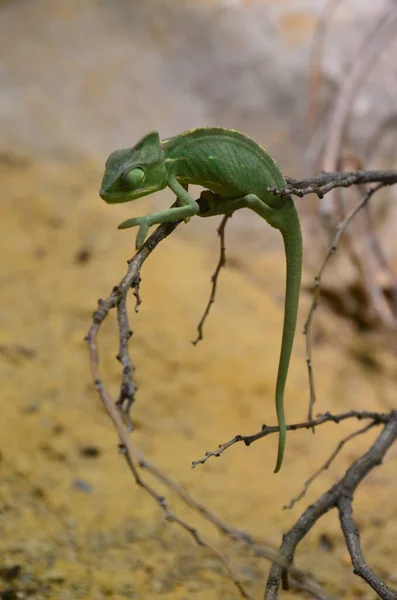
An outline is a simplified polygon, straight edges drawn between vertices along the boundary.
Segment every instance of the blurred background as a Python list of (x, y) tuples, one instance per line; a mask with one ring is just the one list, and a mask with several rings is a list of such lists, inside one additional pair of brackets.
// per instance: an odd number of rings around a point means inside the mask
[[(341, 133), (333, 169), (396, 168), (396, 2), (358, 0), (4, 0), (0, 1), (0, 86), (1, 256), (0, 363), (3, 397), (0, 425), (0, 596), (10, 598), (155, 598), (237, 599), (237, 592), (214, 558), (165, 521), (156, 506), (133, 482), (117, 452), (117, 439), (92, 385), (84, 339), (99, 297), (106, 297), (125, 272), (127, 259), (133, 255), (134, 233), (117, 231), (118, 222), (173, 201), (166, 191), (133, 204), (109, 207), (97, 196), (105, 161), (111, 150), (132, 145), (144, 134), (156, 128), (164, 138), (201, 125), (235, 128), (254, 138), (277, 160), (284, 175), (303, 179), (323, 170), (331, 138)], [(282, 510), (353, 425), (326, 425), (314, 436), (309, 432), (290, 433), (284, 468), (276, 478), (272, 473), (277, 443), (271, 436), (248, 448), (235, 446), (217, 460), (191, 471), (190, 462), (239, 433), (252, 433), (275, 420), (273, 394), (281, 334), (284, 293), (284, 256), (280, 237), (255, 215), (243, 210), (229, 222), (227, 237), (228, 268), (222, 273), (217, 301), (206, 325), (204, 341), (196, 348), (190, 343), (208, 297), (209, 281), (218, 257), (217, 219), (196, 219), (179, 227), (152, 255), (143, 270), (141, 311), (130, 318), (134, 334), (131, 348), (139, 390), (134, 410), (135, 440), (148, 457), (232, 526), (252, 531), (275, 547), (306, 505), (336, 481), (352, 461), (369, 446), (375, 432), (355, 441), (290, 512)], [(324, 276), (323, 301), (315, 319), (313, 352), (318, 401), (315, 412), (355, 410), (389, 411), (395, 405), (396, 353), (393, 306), (397, 246), (395, 192), (390, 190), (375, 198), (370, 220), (357, 220), (347, 241)], [(389, 499), (397, 494), (392, 450), (382, 468), (371, 473), (357, 496), (356, 510), (368, 562), (391, 582), (397, 583), (393, 542), (397, 533), (397, 509)], [(298, 333), (286, 396), (287, 417), (290, 422), (306, 419), (309, 394), (302, 330), (311, 299), (312, 283), (332, 238), (319, 222), (317, 198), (296, 199), (304, 231), (305, 267)], [(298, 550), (299, 566), (310, 571), (338, 598), (375, 597), (353, 574), (336, 515), (328, 515)], [(226, 552), (254, 597), (261, 597), (267, 565), (220, 537), (195, 515), (188, 518)], [(101, 331), (102, 374), (116, 398), (120, 380), (115, 322), (112, 314)], [(387, 265), (373, 258), (372, 243), (376, 232)], [(346, 192), (342, 199), (345, 207), (358, 200), (357, 192)], [(338, 101), (348, 116), (337, 119)], [(353, 93), (345, 88), (357, 76)], [(187, 510), (174, 501), (180, 515)]]

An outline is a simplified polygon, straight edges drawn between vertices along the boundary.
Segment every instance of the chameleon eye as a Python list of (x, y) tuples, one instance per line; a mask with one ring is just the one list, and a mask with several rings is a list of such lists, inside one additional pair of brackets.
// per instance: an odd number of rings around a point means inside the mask
[(126, 172), (121, 178), (121, 182), (124, 188), (129, 189), (134, 188), (138, 184), (144, 179), (144, 173), (143, 169), (139, 168), (133, 168)]

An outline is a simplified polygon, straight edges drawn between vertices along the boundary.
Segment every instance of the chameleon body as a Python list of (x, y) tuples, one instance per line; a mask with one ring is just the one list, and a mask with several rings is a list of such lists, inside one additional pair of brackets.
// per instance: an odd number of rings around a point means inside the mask
[[(150, 133), (131, 148), (114, 151), (108, 158), (100, 192), (100, 196), (108, 203), (118, 203), (130, 201), (168, 187), (174, 192), (178, 200), (178, 206), (125, 221), (118, 228), (139, 227), (136, 242), (137, 249), (143, 244), (150, 226), (182, 219), (187, 220), (194, 215), (205, 217), (230, 214), (241, 208), (250, 208), (282, 233), (286, 257), (286, 289), (283, 333), (276, 387), (276, 409), (279, 426), (279, 441), (277, 461), (275, 472), (279, 472), (283, 459), (286, 437), (286, 425), (284, 413), (284, 393), (295, 332), (300, 291), (302, 260), (302, 242), (300, 224), (292, 198), (288, 196), (275, 196), (268, 192), (268, 187), (285, 188), (286, 183), (277, 165), (264, 149), (252, 140), (237, 131), (219, 128), (198, 128), (161, 141), (157, 132)], [(206, 189), (196, 201), (188, 192), (188, 184), (198, 184)]]

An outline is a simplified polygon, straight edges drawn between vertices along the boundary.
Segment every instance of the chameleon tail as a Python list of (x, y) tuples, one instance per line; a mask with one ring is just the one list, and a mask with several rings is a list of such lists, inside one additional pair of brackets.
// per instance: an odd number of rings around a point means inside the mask
[(286, 284), (284, 318), (282, 341), (276, 387), (276, 409), (279, 426), (279, 441), (276, 467), (274, 472), (277, 473), (281, 467), (284, 454), (287, 432), (284, 411), (284, 392), (293, 344), (296, 326), (301, 282), (302, 260), (302, 238), (298, 215), (292, 200), (289, 198), (287, 203), (282, 210), (282, 223), (279, 227), (283, 237), (286, 259)]

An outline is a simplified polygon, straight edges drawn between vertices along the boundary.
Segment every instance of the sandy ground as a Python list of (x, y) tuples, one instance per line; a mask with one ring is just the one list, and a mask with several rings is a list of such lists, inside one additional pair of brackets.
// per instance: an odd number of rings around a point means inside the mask
[[(117, 451), (117, 437), (90, 380), (87, 350), (83, 343), (97, 299), (106, 296), (123, 275), (133, 247), (131, 234), (117, 231), (116, 224), (130, 214), (130, 207), (109, 208), (96, 197), (101, 171), (90, 162), (49, 161), (2, 153), (1, 157), (2, 309), (0, 314), (2, 402), (0, 472), (0, 560), (3, 598), (99, 599), (146, 598), (238, 599), (237, 592), (220, 565), (208, 551), (198, 548), (187, 534), (166, 522), (148, 495), (136, 486)], [(314, 436), (308, 432), (290, 434), (284, 468), (278, 476), (273, 475), (277, 438), (267, 438), (249, 448), (235, 445), (220, 458), (192, 471), (190, 463), (237, 433), (252, 433), (264, 422), (274, 423), (273, 391), (281, 329), (284, 266), (280, 247), (272, 254), (252, 257), (237, 268), (238, 245), (230, 249), (231, 267), (223, 272), (217, 302), (206, 328), (205, 340), (196, 349), (189, 343), (207, 297), (209, 277), (217, 256), (215, 232), (206, 244), (188, 240), (185, 224), (159, 247), (144, 267), (142, 289), (143, 302), (140, 313), (132, 316), (133, 337), (131, 348), (140, 389), (133, 417), (137, 428), (133, 437), (146, 456), (231, 525), (250, 531), (275, 547), (305, 506), (337, 479), (342, 470), (370, 444), (373, 434), (357, 439), (311, 489), (306, 498), (291, 511), (281, 510), (353, 425), (326, 425)], [(393, 357), (373, 346), (323, 308), (317, 320), (315, 358), (319, 402), (317, 410), (390, 409), (394, 400), (396, 372)], [(395, 462), (392, 451), (382, 467), (373, 472), (359, 491), (354, 506), (368, 562), (391, 583), (397, 580), (395, 544), (397, 525)], [(298, 550), (297, 562), (338, 598), (375, 598), (352, 572), (335, 514), (326, 515)], [(268, 563), (254, 559), (246, 550), (223, 538), (167, 493), (172, 508), (199, 528), (211, 542), (231, 556), (233, 566), (254, 598), (261, 598)], [(297, 421), (305, 417), (308, 395), (303, 336), (298, 334), (286, 398), (288, 421)], [(111, 392), (116, 394), (120, 376), (115, 323), (112, 315), (101, 332), (102, 373)], [(309, 298), (304, 296), (301, 308), (300, 331)]]

